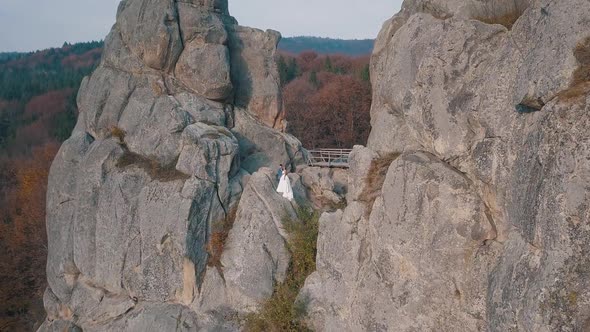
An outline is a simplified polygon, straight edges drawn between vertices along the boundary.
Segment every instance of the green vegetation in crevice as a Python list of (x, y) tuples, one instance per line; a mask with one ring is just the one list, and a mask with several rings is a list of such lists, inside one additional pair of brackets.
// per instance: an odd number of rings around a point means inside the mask
[(281, 86), (284, 86), (299, 76), (301, 73), (295, 58), (291, 58), (287, 59), (284, 55), (279, 55), (277, 59), (277, 66), (279, 73)]
[(296, 299), (307, 277), (316, 270), (317, 239), (319, 228), (319, 212), (300, 207), (297, 211), (297, 220), (285, 218), (283, 224), (286, 231), (289, 235), (288, 248), (291, 254), (291, 261), (285, 281), (281, 284), (276, 285), (272, 297), (263, 304), (259, 312), (249, 315), (246, 319), (245, 330), (250, 332), (299, 331), (310, 331), (302, 321), (306, 309), (304, 303), (299, 303)]

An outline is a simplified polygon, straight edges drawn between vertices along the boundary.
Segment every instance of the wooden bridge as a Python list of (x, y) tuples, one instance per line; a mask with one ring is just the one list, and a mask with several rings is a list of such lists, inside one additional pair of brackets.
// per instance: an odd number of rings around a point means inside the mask
[(318, 149), (314, 150), (308, 150), (308, 165), (314, 167), (321, 167), (344, 168), (349, 168), (349, 156), (352, 150), (353, 149)]

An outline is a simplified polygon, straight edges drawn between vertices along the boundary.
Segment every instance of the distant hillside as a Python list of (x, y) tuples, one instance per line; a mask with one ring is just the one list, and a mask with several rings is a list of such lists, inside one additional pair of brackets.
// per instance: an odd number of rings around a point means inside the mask
[(279, 49), (282, 51), (295, 54), (299, 54), (306, 51), (313, 51), (320, 54), (339, 54), (351, 56), (361, 56), (371, 54), (375, 40), (370, 39), (360, 40), (347, 40), (326, 38), (314, 37), (287, 37), (282, 39), (279, 45)]

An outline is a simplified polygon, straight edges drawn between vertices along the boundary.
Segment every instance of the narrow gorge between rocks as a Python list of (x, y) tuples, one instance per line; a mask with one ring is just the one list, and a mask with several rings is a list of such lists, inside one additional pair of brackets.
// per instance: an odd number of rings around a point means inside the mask
[[(314, 272), (306, 278), (292, 306), (299, 310), (290, 330), (343, 331), (590, 331), (590, 180), (590, 2), (582, 0), (405, 0), (400, 12), (385, 22), (375, 44), (369, 68), (372, 88), (371, 131), (366, 146), (355, 146), (348, 159), (349, 169), (307, 167), (308, 152), (297, 138), (285, 132), (286, 122), (276, 58), (280, 33), (240, 26), (229, 13), (227, 0), (122, 0), (118, 8), (116, 23), (106, 38), (100, 66), (83, 81), (77, 98), (79, 117), (70, 138), (63, 143), (51, 167), (47, 194), (48, 284), (43, 300), (48, 317), (38, 331), (230, 331), (257, 330), (248, 322), (292, 275), (300, 237), (289, 231), (304, 223), (301, 211), (320, 210), (317, 234), (302, 233), (301, 239), (318, 238), (307, 250), (317, 251)], [(280, 163), (288, 167), (295, 197), (291, 203), (276, 193), (276, 169)], [(306, 256), (305, 273), (312, 264)]]

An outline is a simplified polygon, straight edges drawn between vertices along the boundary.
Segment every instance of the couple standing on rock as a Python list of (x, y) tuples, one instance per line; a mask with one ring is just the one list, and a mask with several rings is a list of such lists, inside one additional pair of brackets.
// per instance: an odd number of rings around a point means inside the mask
[(286, 168), (281, 164), (277, 172), (277, 179), (279, 182), (279, 184), (277, 188), (277, 192), (282, 194), (284, 198), (287, 198), (290, 202), (293, 198), (293, 192)]

